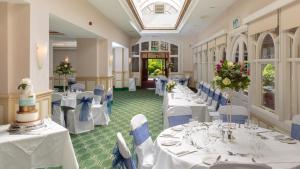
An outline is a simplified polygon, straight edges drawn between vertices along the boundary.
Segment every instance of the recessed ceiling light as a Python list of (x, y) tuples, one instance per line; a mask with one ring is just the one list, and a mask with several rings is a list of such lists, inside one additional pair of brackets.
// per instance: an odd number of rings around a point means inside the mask
[(202, 15), (204, 16), (200, 16), (200, 19), (206, 19), (210, 16), (206, 15)]
[(212, 6), (210, 8), (212, 9), (216, 7)]

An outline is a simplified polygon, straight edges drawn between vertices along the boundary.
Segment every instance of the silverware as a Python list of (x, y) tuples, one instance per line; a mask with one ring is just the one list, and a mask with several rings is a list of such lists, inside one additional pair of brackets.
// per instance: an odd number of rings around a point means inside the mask
[(217, 158), (215, 163), (217, 163), (219, 160), (220, 162), (221, 156), (220, 154)]
[(252, 162), (256, 163), (256, 160), (252, 157), (251, 161), (252, 159)]

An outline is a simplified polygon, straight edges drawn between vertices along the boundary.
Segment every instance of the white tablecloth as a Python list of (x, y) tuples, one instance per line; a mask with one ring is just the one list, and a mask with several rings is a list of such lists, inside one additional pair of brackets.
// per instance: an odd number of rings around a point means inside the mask
[(50, 120), (46, 119), (45, 122), (47, 125), (47, 127), (33, 132), (21, 135), (10, 135), (7, 131), (9, 125), (0, 126), (0, 169), (23, 169), (42, 168), (62, 166), (65, 169), (77, 169), (79, 168), (73, 148), (71, 140), (69, 134), (68, 130)]
[[(283, 135), (274, 131), (262, 133), (260, 134), (268, 138), (267, 139), (263, 139), (255, 135), (259, 132), (268, 130), (260, 128), (258, 129), (246, 129), (243, 127), (234, 129), (233, 134), (236, 139), (232, 142), (224, 141), (221, 137), (217, 138), (215, 132), (214, 127), (210, 127), (209, 137), (206, 135), (201, 135), (201, 128), (207, 128), (203, 126), (201, 127), (195, 127), (192, 129), (196, 132), (190, 136), (185, 138), (193, 138), (194, 141), (201, 140), (209, 138), (208, 144), (198, 149), (194, 146), (192, 146), (189, 139), (183, 139), (186, 128), (182, 131), (177, 132), (173, 131), (174, 127), (163, 131), (156, 140), (154, 149), (155, 155), (155, 164), (153, 168), (154, 169), (208, 169), (209, 165), (205, 164), (206, 160), (211, 158), (214, 163), (218, 155), (222, 155), (220, 161), (225, 161), (226, 159), (230, 162), (240, 162), (251, 163), (253, 158), (258, 163), (264, 163), (270, 166), (274, 169), (288, 169), (300, 165), (300, 142), (293, 144), (282, 143), (274, 138), (274, 136)], [(196, 152), (179, 157), (170, 151), (171, 150), (175, 151), (176, 149), (189, 150), (196, 150)], [(170, 146), (163, 146), (162, 144), (166, 142), (166, 140), (177, 140), (180, 142), (176, 145)], [(229, 155), (228, 151), (235, 153), (246, 154), (246, 156), (236, 155), (235, 156)], [(180, 138), (162, 137), (165, 134), (171, 134)]]
[(164, 96), (163, 106), (164, 122), (164, 128), (168, 128), (167, 117), (167, 109), (171, 107), (180, 106), (186, 106), (191, 107), (192, 111), (193, 119), (203, 122), (205, 121), (209, 121), (209, 116), (207, 111), (207, 107), (206, 103), (200, 103), (196, 96), (195, 97), (196, 94), (187, 87), (179, 85), (175, 87), (171, 93), (166, 92)]

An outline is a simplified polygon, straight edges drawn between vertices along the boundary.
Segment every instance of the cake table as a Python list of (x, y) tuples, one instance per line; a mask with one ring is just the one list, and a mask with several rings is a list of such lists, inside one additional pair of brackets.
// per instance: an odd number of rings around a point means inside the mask
[(38, 130), (22, 134), (12, 135), (8, 132), (9, 125), (0, 126), (0, 168), (11, 169), (17, 169), (22, 168), (24, 169), (39, 168), (56, 167), (61, 166), (65, 169), (77, 169), (79, 168), (69, 134), (68, 130), (52, 121), (49, 119), (44, 120), (46, 127)]

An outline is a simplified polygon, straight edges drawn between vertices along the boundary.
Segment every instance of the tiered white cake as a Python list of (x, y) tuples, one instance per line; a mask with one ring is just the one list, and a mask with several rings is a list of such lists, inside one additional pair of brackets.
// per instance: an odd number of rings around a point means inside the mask
[(34, 122), (38, 120), (39, 120), (39, 114), (37, 109), (36, 108), (36, 96), (34, 92), (33, 91), (33, 87), (31, 83), (31, 80), (27, 78), (26, 78), (24, 79), (23, 79), (18, 87), (19, 93), (20, 91), (19, 107), (19, 111), (17, 111), (16, 118), (16, 122), (19, 123), (27, 123)]

